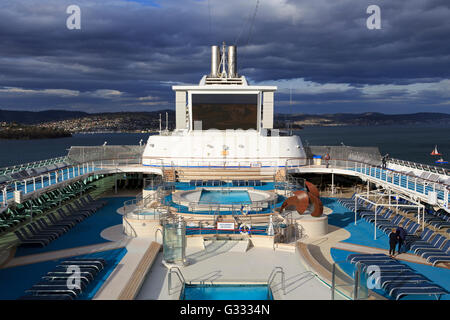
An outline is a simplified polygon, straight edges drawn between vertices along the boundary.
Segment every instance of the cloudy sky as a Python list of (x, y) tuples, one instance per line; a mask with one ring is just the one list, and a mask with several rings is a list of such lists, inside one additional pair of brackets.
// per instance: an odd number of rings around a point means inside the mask
[[(437, 112), (450, 113), (450, 0), (245, 0), (2, 0), (0, 10), (0, 109), (19, 110), (65, 109), (92, 112), (119, 111), (140, 111), (174, 108), (173, 84), (196, 84), (204, 74), (209, 73), (210, 46), (224, 42), (238, 45), (238, 72), (247, 77), (252, 84), (277, 85), (276, 111), (301, 113), (374, 112), (394, 113)], [(368, 5), (378, 5), (381, 9), (381, 30), (369, 30), (366, 25)], [(68, 5), (78, 5), (81, 10), (81, 30), (69, 30), (66, 25)]]

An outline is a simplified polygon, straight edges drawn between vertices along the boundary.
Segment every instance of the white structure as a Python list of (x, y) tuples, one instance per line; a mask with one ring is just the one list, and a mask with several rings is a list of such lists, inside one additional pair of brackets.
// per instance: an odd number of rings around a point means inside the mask
[[(224, 44), (220, 53), (219, 46), (212, 46), (211, 65), (211, 74), (203, 77), (198, 86), (173, 86), (176, 98), (176, 128), (173, 132), (163, 131), (158, 135), (150, 136), (142, 158), (144, 166), (209, 167), (251, 167), (272, 168), (285, 167), (287, 159), (296, 158), (305, 158), (305, 154), (299, 137), (288, 135), (277, 129), (273, 129), (274, 119), (274, 92), (278, 90), (276, 86), (250, 86), (244, 76), (238, 76), (236, 65), (236, 47), (230, 46), (226, 56), (226, 48)], [(290, 165), (304, 164), (302, 159), (295, 162), (290, 161)]]

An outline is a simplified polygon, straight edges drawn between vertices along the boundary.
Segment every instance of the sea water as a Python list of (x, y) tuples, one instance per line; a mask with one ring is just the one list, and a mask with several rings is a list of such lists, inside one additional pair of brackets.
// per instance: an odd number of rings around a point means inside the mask
[[(378, 147), (382, 155), (388, 153), (390, 157), (433, 165), (437, 159), (430, 154), (436, 144), (446, 161), (450, 159), (450, 126), (404, 126), (360, 126), (316, 127), (306, 127), (302, 130), (294, 132), (300, 136), (304, 145), (339, 145), (343, 144), (349, 146), (371, 146)], [(29, 140), (0, 140), (0, 167), (35, 161), (57, 157), (66, 155), (70, 146), (84, 146), (101, 145), (106, 141), (108, 145), (138, 145), (141, 139), (146, 142), (150, 134), (134, 133), (99, 133), (97, 134), (76, 134), (68, 138)], [(448, 164), (443, 167), (450, 168)]]

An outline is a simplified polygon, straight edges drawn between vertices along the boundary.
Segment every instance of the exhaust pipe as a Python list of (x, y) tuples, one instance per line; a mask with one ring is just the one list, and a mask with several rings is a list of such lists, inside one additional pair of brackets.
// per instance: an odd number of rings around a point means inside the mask
[(220, 51), (219, 46), (211, 46), (211, 70), (210, 77), (215, 78), (217, 78), (219, 73), (220, 61)]
[(231, 78), (236, 78), (237, 76), (237, 51), (236, 46), (232, 45), (234, 46), (228, 46), (228, 77)]

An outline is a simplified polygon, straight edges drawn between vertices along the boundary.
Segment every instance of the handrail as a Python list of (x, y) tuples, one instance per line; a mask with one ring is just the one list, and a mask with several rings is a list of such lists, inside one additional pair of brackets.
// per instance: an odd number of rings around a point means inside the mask
[(169, 295), (171, 295), (172, 283), (172, 274), (176, 274), (182, 286), (186, 283), (185, 279), (181, 271), (178, 267), (174, 266), (169, 269), (168, 280), (168, 291)]
[(285, 274), (283, 268), (279, 266), (276, 266), (272, 271), (269, 276), (267, 282), (268, 287), (270, 288), (273, 281), (274, 281), (275, 277), (277, 274), (281, 274), (281, 286), (282, 284), (283, 295), (286, 295), (285, 280)]
[(450, 175), (450, 171), (445, 168), (429, 165), (415, 162), (411, 161), (392, 158), (391, 158), (386, 162), (396, 164), (413, 168), (413, 169), (417, 169), (439, 174)]
[[(360, 293), (360, 289), (361, 275), (364, 271), (362, 269), (360, 264), (358, 263), (355, 265), (351, 264), (354, 266), (354, 276), (349, 278), (353, 281), (347, 284), (343, 284), (337, 285), (336, 282), (336, 266), (341, 263), (351, 263), (346, 260), (341, 260), (339, 261), (335, 261), (332, 266), (332, 282), (330, 287), (331, 291), (331, 300), (335, 300), (335, 294), (336, 290), (340, 295), (350, 300), (356, 300), (361, 299)], [(350, 297), (346, 294), (336, 287), (353, 287), (352, 297)]]
[(157, 230), (156, 228), (155, 235), (155, 242), (157, 242), (157, 236), (158, 230), (161, 234), (161, 242), (163, 242), (163, 236), (162, 229), (158, 228)]

